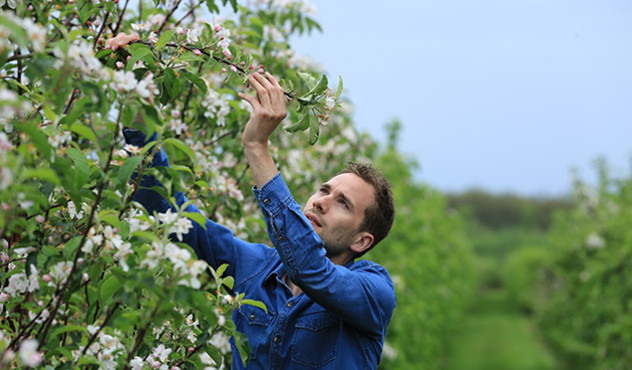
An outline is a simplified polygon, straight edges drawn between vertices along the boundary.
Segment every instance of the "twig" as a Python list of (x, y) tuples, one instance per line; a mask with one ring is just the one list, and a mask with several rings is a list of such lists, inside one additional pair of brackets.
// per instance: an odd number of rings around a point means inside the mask
[(149, 320), (145, 326), (138, 331), (133, 349), (129, 352), (125, 362), (124, 370), (129, 370), (129, 363), (135, 354), (142, 343), (143, 339), (157, 312), (162, 302), (162, 297), (156, 304), (150, 316)]
[(119, 18), (118, 18), (116, 27), (112, 30), (113, 35), (116, 36), (116, 34), (118, 31), (122, 22), (124, 14), (127, 8), (129, 1), (130, 0), (126, 0), (124, 7), (120, 14), (119, 13)]
[(106, 26), (110, 12), (106, 12), (106, 14), (103, 20), (103, 22), (99, 31), (95, 38), (93, 45), (93, 49), (96, 49), (96, 47), (98, 43), (98, 41), (104, 30)]
[(182, 0), (178, 0), (178, 1), (174, 6), (172, 10), (167, 14), (163, 23), (159, 29), (157, 33), (159, 34), (163, 29), (173, 14), (180, 4)]
[(178, 26), (181, 22), (192, 14), (193, 14), (196, 8), (199, 7), (202, 3), (203, 2), (199, 2), (191, 8), (192, 9), (179, 20), (174, 24), (174, 28)]
[(117, 301), (116, 303), (108, 313), (102, 325), (100, 325), (98, 329), (92, 334), (84, 348), (80, 356), (75, 360), (75, 365), (79, 359), (86, 354), (86, 352), (94, 341), (98, 335), (101, 331), (103, 327), (106, 327), (110, 319), (121, 304), (121, 301)]
[[(190, 84), (189, 90), (185, 100), (185, 102), (182, 109), (180, 113), (180, 115), (184, 121), (184, 115), (186, 110), (188, 106), (189, 101), (192, 94), (193, 89), (194, 85), (191, 81), (189, 84)], [(198, 68), (198, 76), (201, 72), (203, 64), (200, 64)]]

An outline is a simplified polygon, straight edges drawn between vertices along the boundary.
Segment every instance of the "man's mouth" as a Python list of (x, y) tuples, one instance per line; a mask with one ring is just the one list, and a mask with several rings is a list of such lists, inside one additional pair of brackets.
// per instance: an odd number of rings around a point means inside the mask
[(307, 213), (309, 214), (305, 214), (306, 218), (315, 226), (321, 227), (321, 224), (315, 215), (311, 214)]

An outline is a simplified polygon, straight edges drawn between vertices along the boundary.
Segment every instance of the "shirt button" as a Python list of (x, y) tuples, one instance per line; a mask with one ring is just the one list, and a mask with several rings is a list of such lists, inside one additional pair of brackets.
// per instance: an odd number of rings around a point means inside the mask
[(287, 307), (290, 307), (290, 309), (293, 305), (295, 303), (291, 301), (287, 303)]
[(275, 336), (273, 340), (275, 342), (273, 343), (278, 343), (280, 342), (280, 338), (279, 336)]
[(279, 241), (282, 241), (284, 239), (283, 235), (279, 235), (278, 238)]
[(270, 199), (269, 198), (265, 198), (263, 201), (264, 206), (265, 205), (268, 205), (270, 203)]
[(253, 315), (252, 313), (249, 319), (251, 320), (249, 321), (253, 321), (255, 317), (254, 313)]

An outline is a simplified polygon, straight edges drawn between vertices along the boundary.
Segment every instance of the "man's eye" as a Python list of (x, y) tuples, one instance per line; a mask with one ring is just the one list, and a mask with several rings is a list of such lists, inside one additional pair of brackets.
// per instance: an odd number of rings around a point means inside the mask
[(329, 191), (325, 188), (321, 188), (318, 190), (322, 193), (327, 194), (328, 192)]
[(339, 203), (346, 208), (348, 208), (348, 205), (346, 201), (341, 199), (340, 201), (339, 199)]

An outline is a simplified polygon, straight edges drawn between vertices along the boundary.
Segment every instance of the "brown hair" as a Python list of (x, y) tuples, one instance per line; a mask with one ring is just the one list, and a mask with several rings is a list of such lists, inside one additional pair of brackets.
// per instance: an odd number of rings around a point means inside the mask
[(387, 236), (392, 226), (394, 220), (395, 210), (394, 201), (390, 183), (383, 173), (370, 164), (366, 164), (354, 162), (349, 162), (337, 175), (348, 173), (352, 173), (358, 176), (375, 189), (375, 202), (370, 206), (366, 208), (364, 218), (359, 228), (359, 231), (365, 231), (370, 233), (374, 236), (374, 240), (371, 246), (359, 256), (365, 253), (376, 245)]

